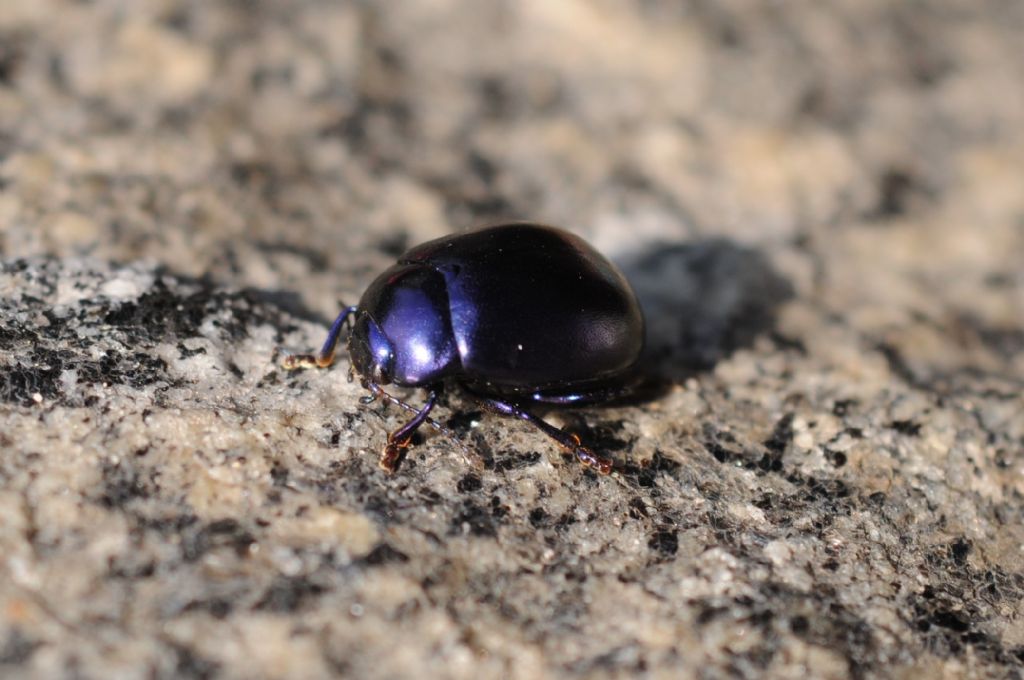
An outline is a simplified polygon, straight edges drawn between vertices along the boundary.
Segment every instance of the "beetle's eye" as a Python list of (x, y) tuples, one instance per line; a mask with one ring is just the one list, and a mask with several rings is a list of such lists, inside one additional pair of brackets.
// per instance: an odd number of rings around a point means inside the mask
[(391, 344), (376, 322), (369, 320), (368, 338), (375, 371), (381, 373), (378, 377), (378, 382), (390, 382), (390, 377), (393, 372), (394, 352)]
[(354, 367), (361, 375), (370, 379), (377, 384), (388, 384), (393, 380), (394, 352), (392, 344), (374, 320), (368, 314), (364, 314), (357, 320), (350, 339), (350, 354)]

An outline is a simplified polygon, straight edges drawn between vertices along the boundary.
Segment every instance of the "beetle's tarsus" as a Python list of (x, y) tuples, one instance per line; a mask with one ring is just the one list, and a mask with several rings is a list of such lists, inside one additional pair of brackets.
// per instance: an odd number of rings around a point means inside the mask
[(423, 407), (416, 409), (387, 393), (376, 384), (368, 383), (368, 387), (371, 391), (371, 396), (384, 398), (386, 402), (399, 404), (404, 408), (414, 411), (415, 415), (410, 421), (388, 435), (387, 443), (379, 459), (379, 466), (390, 474), (396, 471), (404, 451), (410, 446), (413, 433), (424, 423), (435, 425), (428, 415), (436, 403), (438, 395), (438, 391), (432, 391)]
[(316, 356), (311, 354), (296, 354), (285, 356), (281, 362), (281, 366), (286, 370), (291, 371), (306, 368), (313, 368), (317, 366)]
[(411, 442), (411, 437), (400, 440), (395, 440), (392, 435), (389, 435), (387, 443), (378, 461), (379, 467), (389, 474), (394, 474), (397, 470), (406, 450)]
[(609, 475), (614, 467), (612, 461), (597, 454), (589, 447), (578, 445), (575, 449), (574, 453), (581, 463), (588, 467), (592, 468), (599, 473), (603, 475)]
[(343, 309), (333, 323), (323, 345), (317, 354), (298, 354), (286, 356), (282, 361), (282, 367), (287, 370), (294, 370), (302, 368), (326, 368), (331, 366), (334, 362), (337, 347), (342, 331), (349, 320), (357, 309), (354, 305)]
[(281, 360), (281, 365), (284, 369), (289, 371), (309, 368), (329, 368), (334, 362), (335, 356), (334, 351), (327, 355), (319, 354), (295, 354), (286, 356)]

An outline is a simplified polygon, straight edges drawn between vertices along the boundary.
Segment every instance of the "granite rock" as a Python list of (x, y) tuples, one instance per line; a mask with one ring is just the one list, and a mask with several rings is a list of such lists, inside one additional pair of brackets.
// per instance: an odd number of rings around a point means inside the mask
[[(1024, 79), (1024, 9), (1006, 0), (798, 3), (625, 1), (251, 2), (7, 0), (0, 14), (0, 676), (33, 678), (604, 677), (1021, 677), (1024, 660)], [(475, 223), (523, 217), (573, 228), (618, 262), (637, 287), (650, 323), (647, 363), (669, 386), (637, 403), (546, 414), (553, 424), (573, 428), (618, 464), (609, 478), (583, 469), (526, 426), (485, 414), (454, 392), (437, 413), (485, 463), (474, 468), (456, 443), (426, 431), (394, 477), (375, 467), (379, 446), (404, 415), (363, 403), (344, 356), (331, 370), (283, 372), (282, 356), (317, 346), (332, 316), (407, 246)]]

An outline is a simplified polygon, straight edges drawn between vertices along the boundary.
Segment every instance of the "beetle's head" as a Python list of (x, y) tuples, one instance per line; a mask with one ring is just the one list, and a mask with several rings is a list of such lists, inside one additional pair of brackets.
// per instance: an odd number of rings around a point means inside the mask
[(434, 269), (421, 265), (406, 265), (398, 264), (381, 274), (368, 288), (360, 302), (355, 323), (348, 343), (352, 366), (365, 379), (380, 385), (391, 383), (406, 386), (417, 386), (435, 383), (459, 368), (459, 357), (450, 321), (449, 301), (444, 277)]
[(361, 376), (379, 385), (392, 383), (394, 375), (395, 353), (393, 345), (376, 322), (367, 313), (359, 313), (348, 342), (350, 357), (353, 366)]

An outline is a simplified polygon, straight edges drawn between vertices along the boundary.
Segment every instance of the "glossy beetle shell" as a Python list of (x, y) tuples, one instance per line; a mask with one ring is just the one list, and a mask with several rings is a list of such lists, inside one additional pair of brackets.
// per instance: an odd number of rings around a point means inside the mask
[(409, 250), (369, 286), (358, 305), (356, 323), (348, 345), (355, 368), (367, 378), (410, 386), (427, 385), (449, 377), (485, 393), (508, 394), (541, 392), (566, 393), (614, 379), (630, 369), (638, 359), (643, 344), (644, 322), (636, 297), (621, 272), (583, 240), (563, 230), (532, 224), (505, 224), (436, 239)]

